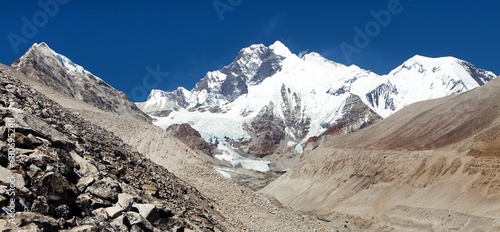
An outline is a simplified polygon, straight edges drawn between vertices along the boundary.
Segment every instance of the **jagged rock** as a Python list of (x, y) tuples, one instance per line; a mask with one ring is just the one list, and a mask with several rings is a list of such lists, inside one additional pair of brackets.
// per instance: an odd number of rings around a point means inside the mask
[(94, 175), (98, 173), (98, 170), (95, 165), (94, 165), (90, 162), (74, 152), (70, 152), (70, 154), (72, 158), (79, 167), (78, 171), (81, 175), (86, 176), (90, 175)]
[(17, 212), (14, 221), (14, 225), (25, 225), (33, 223), (34, 224), (40, 229), (44, 231), (56, 231), (60, 228), (59, 224), (56, 219), (55, 219), (51, 217), (36, 213), (30, 212)]
[(92, 215), (94, 215), (98, 221), (104, 221), (108, 219), (109, 217), (110, 219), (110, 217), (106, 209), (104, 208), (99, 208), (97, 209), (96, 209), (92, 211)]
[(121, 191), (121, 188), (118, 182), (108, 177), (105, 178), (100, 180), (96, 182), (87, 188), (87, 191), (99, 197), (106, 199), (113, 200), (117, 200), (118, 195)]
[(105, 208), (105, 210), (107, 214), (110, 218), (115, 218), (121, 215), (123, 212), (124, 211), (122, 207), (120, 206), (111, 206), (113, 207), (109, 207)]
[(118, 198), (117, 205), (121, 207), (124, 211), (128, 211), (132, 206), (134, 203), (134, 196), (126, 193), (120, 193), (119, 195), (118, 193)]
[(166, 129), (167, 133), (168, 133), (177, 138), (191, 148), (195, 150), (201, 150), (206, 154), (212, 156), (216, 149), (216, 144), (207, 143), (201, 136), (199, 132), (194, 129), (187, 123), (179, 124), (172, 125)]
[(57, 216), (61, 218), (67, 219), (68, 215), (69, 217), (70, 211), (69, 206), (65, 204), (61, 205), (55, 208), (56, 217)]
[(58, 131), (43, 121), (37, 119), (33, 116), (21, 110), (17, 109), (11, 109), (12, 113), (12, 117), (15, 119), (15, 131), (25, 134), (34, 134), (32, 135), (48, 138), (51, 143), (55, 146), (62, 149), (69, 149), (74, 148), (74, 144), (69, 140), (67, 136)]
[(93, 176), (87, 176), (79, 179), (76, 185), (78, 189), (80, 192), (84, 192), (87, 187), (93, 183), (94, 183), (95, 179)]
[(153, 204), (133, 204), (133, 208), (137, 209), (139, 213), (142, 216), (148, 220), (148, 221), (153, 222), (158, 218), (159, 214), (159, 213), (155, 205)]
[(38, 232), (43, 230), (40, 230), (36, 224), (32, 223), (29, 224), (24, 226), (19, 228), (19, 229), (15, 230), (18, 232)]
[(132, 225), (131, 229), (130, 227), (130, 232), (144, 232), (144, 230), (137, 225)]
[(46, 198), (43, 196), (37, 196), (37, 197), (33, 202), (31, 207), (31, 211), (46, 215), (47, 214), (49, 213), (50, 207), (47, 202)]
[(34, 181), (33, 185), (36, 186), (36, 191), (42, 195), (46, 196), (48, 202), (53, 202), (57, 204), (71, 203), (74, 202), (78, 195), (78, 191), (76, 187), (72, 184), (58, 172), (49, 172), (39, 179)]
[(6, 185), (6, 186), (15, 187), (16, 189), (23, 190), (25, 187), (25, 182), (23, 177), (21, 174), (15, 173), (10, 170), (0, 166), (0, 183), (2, 183)]
[(122, 215), (112, 220), (111, 223), (110, 223), (113, 228), (118, 231), (126, 231), (128, 230), (127, 226), (124, 223), (124, 216)]
[(125, 224), (127, 224), (131, 226), (136, 225), (138, 226), (145, 231), (149, 231), (147, 232), (153, 231), (153, 227), (151, 223), (148, 220), (141, 216), (141, 214), (134, 212), (129, 211), (129, 212), (124, 213), (125, 219)]

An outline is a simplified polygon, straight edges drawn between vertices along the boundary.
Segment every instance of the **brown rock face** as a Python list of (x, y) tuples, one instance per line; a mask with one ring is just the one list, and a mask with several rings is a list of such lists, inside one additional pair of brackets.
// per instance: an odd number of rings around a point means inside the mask
[(216, 145), (208, 143), (202, 138), (199, 132), (192, 128), (189, 124), (184, 123), (179, 125), (180, 124), (172, 125), (165, 130), (170, 134), (177, 138), (191, 148), (195, 150), (199, 150), (210, 156), (213, 156), (213, 154), (216, 150)]

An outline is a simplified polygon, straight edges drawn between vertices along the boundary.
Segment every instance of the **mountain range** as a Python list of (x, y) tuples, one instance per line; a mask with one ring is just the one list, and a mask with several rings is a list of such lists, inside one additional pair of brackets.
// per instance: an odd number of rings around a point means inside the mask
[[(68, 58), (54, 51), (45, 43), (35, 44), (10, 67), (0, 64), (0, 102), (2, 155), (0, 161), (0, 205), (5, 206), (13, 199), (17, 217), (11, 225), (7, 220), (9, 207), (0, 218), (0, 226), (10, 229), (80, 231), (146, 231), (312, 231), (498, 231), (500, 227), (499, 215), (500, 163), (499, 79), (491, 72), (478, 68), (467, 62), (453, 57), (430, 58), (416, 55), (384, 76), (354, 66), (346, 66), (329, 60), (314, 52), (297, 56), (278, 41), (268, 47), (258, 43), (242, 49), (231, 64), (218, 71), (208, 72), (191, 91), (181, 87), (171, 92), (152, 90), (147, 102), (130, 103), (125, 95)], [(7, 128), (13, 117), (17, 121), (15, 139), (18, 163), (8, 167)], [(16, 176), (16, 199), (7, 192), (10, 174)]]
[(386, 75), (379, 75), (353, 65), (347, 66), (329, 60), (314, 52), (304, 54), (300, 57), (294, 54), (281, 42), (277, 41), (268, 47), (261, 44), (255, 44), (241, 50), (232, 63), (216, 71), (208, 72), (191, 91), (181, 87), (171, 92), (152, 90), (146, 102), (137, 104), (143, 111), (154, 118), (154, 124), (165, 129), (174, 124), (188, 123), (199, 132), (206, 141), (217, 141), (220, 149), (229, 152), (221, 158), (229, 161), (243, 157), (262, 158), (273, 162), (273, 166), (278, 170), (288, 168), (288, 164), (280, 165), (284, 159), (278, 156), (293, 150), (298, 154), (302, 152), (307, 141), (324, 133), (333, 134), (345, 134), (376, 123), (408, 105), (421, 101), (465, 92), (485, 84), (496, 77), (494, 73), (478, 68), (468, 62), (452, 57), (430, 58), (417, 55), (409, 59)]

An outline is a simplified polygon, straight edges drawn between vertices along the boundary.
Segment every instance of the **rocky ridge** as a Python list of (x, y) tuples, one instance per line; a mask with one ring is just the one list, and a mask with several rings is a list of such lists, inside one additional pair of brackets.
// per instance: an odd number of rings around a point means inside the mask
[[(19, 229), (30, 231), (44, 230), (49, 231), (63, 230), (74, 231), (182, 231), (191, 230), (208, 231), (227, 230), (228, 222), (218, 211), (212, 208), (212, 203), (204, 197), (195, 189), (179, 179), (162, 167), (145, 158), (134, 149), (109, 132), (86, 121), (77, 114), (68, 111), (31, 88), (21, 83), (4, 70), (0, 69), (0, 89), (1, 139), (2, 151), (0, 159), (0, 201), (4, 213), (0, 222), (3, 231), (15, 231)], [(9, 159), (9, 147), (15, 145), (16, 159)], [(15, 175), (15, 181), (6, 177)], [(15, 190), (10, 188), (12, 182), (15, 186)]]

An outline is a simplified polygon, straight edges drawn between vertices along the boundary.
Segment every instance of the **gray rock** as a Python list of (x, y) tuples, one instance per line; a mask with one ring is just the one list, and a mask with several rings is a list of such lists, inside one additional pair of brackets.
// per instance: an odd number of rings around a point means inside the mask
[(110, 218), (116, 218), (122, 214), (123, 212), (123, 208), (120, 206), (111, 206), (113, 207), (108, 207), (104, 209), (107, 214)]
[(84, 192), (87, 187), (91, 185), (95, 181), (95, 177), (91, 176), (88, 176), (80, 178), (76, 185), (78, 189), (80, 192)]
[(55, 212), (56, 216), (62, 218), (67, 219), (70, 213), (70, 210), (68, 205), (64, 204), (55, 208)]
[(23, 176), (20, 174), (15, 173), (10, 170), (0, 166), (0, 182), (6, 185), (6, 186), (13, 187), (17, 189), (22, 190), (24, 187), (25, 189), (25, 182)]
[(100, 208), (92, 211), (92, 215), (94, 215), (95, 216), (97, 220), (102, 221), (108, 220), (109, 216), (105, 208)]
[(124, 223), (124, 216), (122, 215), (112, 220), (110, 224), (115, 230), (120, 231), (128, 231), (128, 229), (126, 225)]
[(142, 216), (148, 220), (148, 221), (153, 222), (158, 218), (159, 214), (159, 213), (155, 205), (153, 204), (133, 204), (133, 208), (136, 208), (141, 216)]
[(96, 182), (87, 188), (87, 191), (91, 193), (96, 196), (106, 199), (113, 200), (117, 200), (118, 195), (121, 191), (121, 188), (118, 182), (113, 179), (106, 177)]
[(70, 154), (72, 158), (79, 167), (78, 172), (84, 176), (92, 175), (96, 175), (98, 173), (98, 169), (90, 162), (79, 155), (75, 152), (70, 152)]
[(129, 211), (129, 212), (124, 213), (125, 219), (125, 223), (130, 225), (131, 226), (136, 225), (138, 226), (145, 231), (153, 231), (153, 227), (154, 228), (150, 222), (139, 214), (139, 213)]
[(125, 211), (127, 211), (131, 208), (134, 203), (134, 196), (133, 196), (129, 194), (124, 193), (120, 193), (119, 195), (118, 193), (118, 199), (117, 204)]

